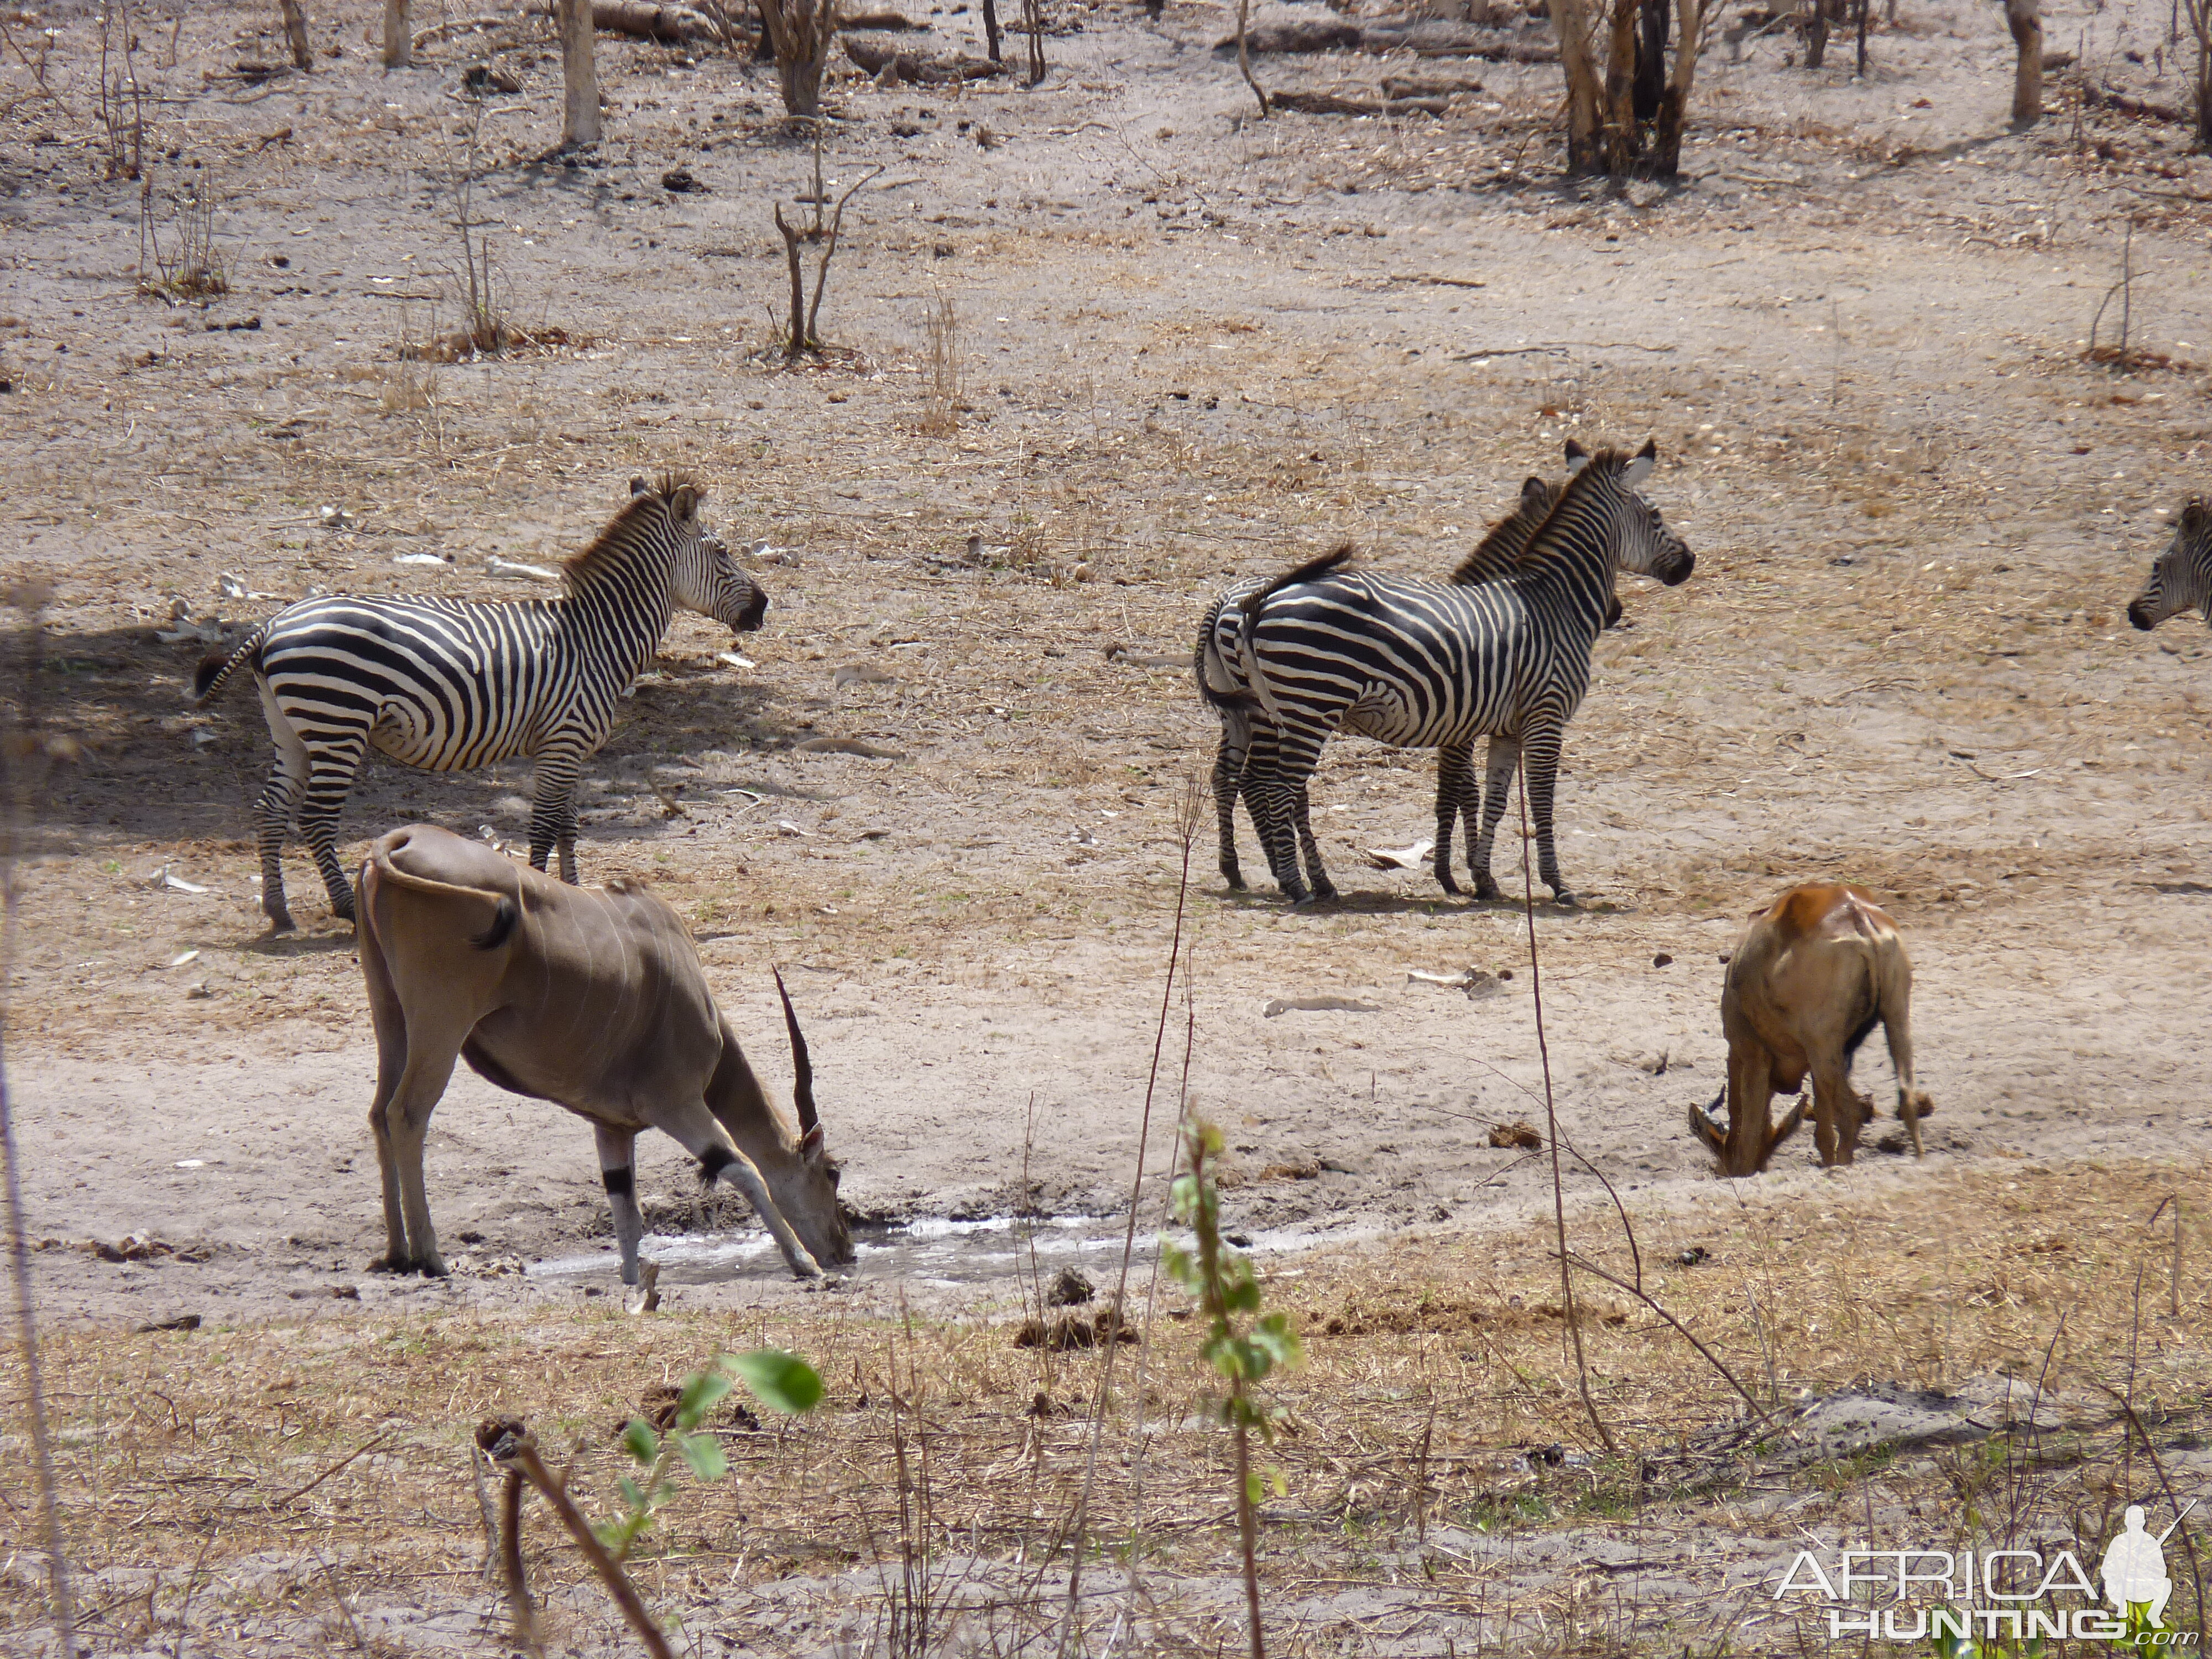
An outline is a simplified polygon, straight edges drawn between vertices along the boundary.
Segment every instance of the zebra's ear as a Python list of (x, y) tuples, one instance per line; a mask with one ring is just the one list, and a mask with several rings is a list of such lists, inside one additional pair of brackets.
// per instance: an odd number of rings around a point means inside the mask
[(696, 486), (687, 483), (678, 487), (670, 498), (670, 513), (677, 523), (689, 522), (696, 516), (702, 494)]
[(641, 476), (632, 477), (629, 483), (629, 492), (633, 498), (644, 494), (648, 490), (649, 486), (647, 479)]
[(1565, 442), (1565, 448), (1566, 473), (1571, 477), (1578, 473), (1587, 463), (1589, 458), (1589, 452), (1574, 439), (1570, 438)]
[(1524, 480), (1521, 491), (1521, 505), (1523, 511), (1542, 511), (1547, 508), (1551, 501), (1550, 488), (1540, 477), (1531, 475)]
[(1656, 465), (1657, 456), (1655, 440), (1648, 439), (1646, 444), (1631, 460), (1622, 472), (1621, 481), (1625, 487), (1634, 490), (1650, 475)]

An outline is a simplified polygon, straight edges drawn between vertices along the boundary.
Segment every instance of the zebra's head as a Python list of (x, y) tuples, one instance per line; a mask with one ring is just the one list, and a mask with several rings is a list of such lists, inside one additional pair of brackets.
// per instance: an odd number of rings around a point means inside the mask
[[(665, 489), (666, 524), (675, 538), (675, 552), (671, 572), (671, 595), (678, 605), (717, 621), (740, 633), (759, 629), (769, 602), (765, 591), (738, 566), (719, 536), (707, 525), (702, 511), (703, 490), (687, 481)], [(653, 492), (653, 486), (642, 477), (631, 479), (632, 499)]]
[(1594, 478), (1613, 477), (1622, 498), (1617, 559), (1618, 569), (1653, 577), (1668, 586), (1679, 585), (1692, 574), (1696, 560), (1686, 544), (1666, 524), (1659, 511), (1638, 489), (1655, 468), (1657, 457), (1656, 441), (1650, 441), (1632, 457), (1613, 450), (1602, 450), (1593, 455), (1571, 439), (1565, 444), (1566, 470), (1571, 481), (1590, 469)]
[(2201, 608), (2212, 626), (2212, 502), (2200, 496), (2191, 497), (2185, 503), (2173, 539), (2166, 552), (2154, 562), (2145, 586), (2128, 608), (2128, 617), (2135, 629), (2148, 631), (2172, 617)]

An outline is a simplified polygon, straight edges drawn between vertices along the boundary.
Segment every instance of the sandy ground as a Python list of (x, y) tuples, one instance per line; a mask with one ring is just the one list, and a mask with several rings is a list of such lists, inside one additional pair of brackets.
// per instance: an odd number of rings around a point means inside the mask
[[(2203, 486), (2212, 294), (2203, 283), (2212, 170), (2168, 127), (2071, 109), (2023, 137), (2002, 128), (2009, 46), (1984, 9), (1908, 6), (1863, 81), (1785, 67), (1778, 40), (1708, 58), (1683, 189), (1556, 183), (1553, 68), (1492, 64), (1445, 120), (1248, 119), (1210, 9), (1072, 11), (1041, 90), (838, 88), (824, 169), (839, 185), (886, 169), (853, 206), (822, 315), (830, 362), (780, 373), (764, 320), (785, 281), (767, 210), (811, 175), (758, 67), (605, 40), (611, 143), (590, 167), (532, 161), (557, 136), (557, 58), (535, 26), (431, 46), (411, 72), (380, 74), (355, 11), (317, 27), (344, 56), (256, 88), (223, 72), (277, 51), (260, 11), (197, 11), (160, 76), (154, 226), (198, 169), (234, 287), (205, 310), (138, 296), (139, 185), (100, 179), (85, 13), (62, 9), (49, 98), (13, 63), (0, 147), (8, 572), (51, 577), (36, 713), (88, 749), (44, 786), (22, 885), (9, 1034), (45, 1304), (64, 1320), (265, 1316), (331, 1284), (420, 1297), (362, 1274), (381, 1236), (363, 1115), (374, 1069), (356, 964), (303, 858), (287, 864), (301, 938), (264, 939), (252, 907), (250, 805), (268, 750), (251, 697), (190, 709), (193, 642), (158, 643), (173, 606), (236, 624), (315, 588), (513, 595), (484, 556), (549, 562), (605, 520), (633, 471), (696, 469), (726, 537), (791, 550), (757, 568), (774, 604), (741, 671), (714, 661), (727, 638), (688, 617), (588, 777), (586, 878), (643, 875), (688, 914), (738, 1030), (786, 1074), (766, 968), (785, 963), (813, 1040), (826, 1120), (856, 1209), (880, 1219), (1000, 1214), (1018, 1202), (1099, 1215), (1127, 1191), (1176, 891), (1176, 800), (1216, 735), (1178, 663), (1212, 592), (1346, 535), (1389, 568), (1440, 571), (1566, 437), (1660, 441), (1654, 496), (1700, 557), (1684, 588), (1633, 592), (1569, 741), (1561, 853), (1588, 910), (1538, 914), (1550, 1055), (1562, 1129), (1640, 1203), (1696, 1205), (1719, 1190), (1683, 1119), (1719, 1085), (1718, 964), (1743, 915), (1793, 878), (1844, 876), (1889, 898), (1915, 957), (1921, 1079), (1939, 1102), (1929, 1161), (1819, 1176), (1807, 1136), (1769, 1182), (1910, 1191), (1948, 1165), (1999, 1158), (2200, 1159), (2212, 1134), (2207, 968), (2205, 634), (2189, 618), (2146, 639), (2120, 616), (2183, 493)], [(1426, 833), (1431, 761), (1340, 742), (1315, 796), (1344, 904), (1310, 915), (1222, 890), (1202, 826), (1188, 899), (1195, 964), (1191, 1099), (1230, 1131), (1238, 1224), (1315, 1231), (1486, 1226), (1548, 1198), (1547, 1176), (1487, 1143), (1492, 1123), (1540, 1113), (1524, 921), (1362, 859)], [(429, 1178), (440, 1223), (493, 1266), (599, 1249), (604, 1209), (582, 1124), (461, 1079), (435, 1121)], [(427, 373), (394, 351), (452, 320), (453, 182), (475, 143), (495, 266), (514, 315), (568, 344)], [(349, 846), (408, 817), (519, 835), (526, 771), (435, 778), (373, 765), (347, 805)], [(2158, 33), (2149, 9), (2058, 9), (2049, 27), (2118, 85), (2179, 99), (2124, 56)], [(2177, 366), (2119, 375), (2081, 356), (2131, 222), (2135, 338)], [(926, 307), (956, 307), (960, 427), (927, 435)], [(488, 54), (524, 79), (469, 138), (459, 71)], [(1370, 86), (1388, 59), (1267, 63), (1278, 81)], [(70, 1246), (130, 1233), (207, 1258), (116, 1264)], [(1516, 974), (1479, 1001), (1407, 977), (1471, 965)], [(1185, 1005), (1177, 1000), (1151, 1158), (1164, 1161)], [(643, 1148), (647, 1191), (684, 1193), (685, 1160), (667, 1143)], [(1270, 1000), (1315, 993), (1372, 1008), (1266, 1016)], [(901, 759), (793, 751), (819, 735), (862, 738)], [(702, 1297), (787, 1294), (758, 1267)], [(528, 1296), (511, 1275), (426, 1294)], [(706, 193), (659, 187), (680, 161)]]

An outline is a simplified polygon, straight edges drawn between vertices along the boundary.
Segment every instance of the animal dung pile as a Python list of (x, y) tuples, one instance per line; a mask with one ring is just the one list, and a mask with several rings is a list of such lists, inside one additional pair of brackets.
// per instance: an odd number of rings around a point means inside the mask
[(1048, 1319), (1033, 1316), (1024, 1320), (1016, 1331), (1012, 1345), (1018, 1348), (1041, 1348), (1060, 1352), (1103, 1346), (1112, 1342), (1136, 1343), (1139, 1334), (1123, 1322), (1118, 1305), (1109, 1305), (1094, 1315), (1064, 1314)]

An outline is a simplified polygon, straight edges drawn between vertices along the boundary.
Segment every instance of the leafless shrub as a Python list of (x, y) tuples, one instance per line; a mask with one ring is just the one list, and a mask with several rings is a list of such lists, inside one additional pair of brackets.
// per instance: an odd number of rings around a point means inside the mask
[(929, 436), (946, 436), (957, 430), (960, 398), (960, 366), (957, 312), (951, 295), (940, 292), (931, 303), (927, 318), (931, 374), (927, 406), (921, 429)]
[(229, 292), (228, 257), (217, 244), (213, 227), (214, 193), (209, 172), (195, 167), (187, 191), (169, 197), (170, 228), (164, 232), (150, 173), (142, 179), (138, 224), (140, 292), (177, 304), (211, 299)]
[[(881, 166), (871, 169), (843, 193), (825, 224), (823, 210), (827, 198), (822, 170), (821, 127), (817, 122), (814, 149), (813, 220), (811, 227), (795, 228), (784, 220), (780, 202), (774, 204), (772, 218), (785, 243), (791, 286), (791, 317), (783, 354), (787, 365), (805, 355), (822, 355), (817, 325), (829, 267), (836, 246), (845, 209), (855, 194), (884, 170)], [(801, 258), (802, 245), (820, 247), (812, 300), (808, 299)]]
[(100, 10), (98, 111), (104, 134), (104, 167), (106, 178), (140, 179), (143, 170), (145, 135), (144, 92), (137, 75), (136, 33), (127, 4), (118, 4)]

